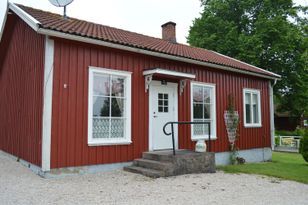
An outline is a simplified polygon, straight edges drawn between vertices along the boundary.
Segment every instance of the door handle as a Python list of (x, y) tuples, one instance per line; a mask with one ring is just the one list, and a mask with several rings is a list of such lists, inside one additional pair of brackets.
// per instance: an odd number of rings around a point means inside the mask
[(155, 118), (159, 117), (157, 115), (153, 115), (154, 119)]

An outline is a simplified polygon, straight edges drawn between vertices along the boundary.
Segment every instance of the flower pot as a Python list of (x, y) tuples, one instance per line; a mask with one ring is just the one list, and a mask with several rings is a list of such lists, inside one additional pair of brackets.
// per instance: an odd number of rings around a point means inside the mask
[(205, 140), (198, 140), (195, 146), (195, 152), (206, 152), (206, 147), (207, 149), (206, 145)]

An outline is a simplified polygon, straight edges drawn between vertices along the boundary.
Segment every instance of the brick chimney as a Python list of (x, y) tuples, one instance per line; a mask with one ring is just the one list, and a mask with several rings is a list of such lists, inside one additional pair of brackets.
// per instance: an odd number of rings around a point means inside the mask
[(176, 23), (170, 21), (166, 23), (161, 26), (162, 28), (162, 39), (165, 40), (170, 41), (168, 42), (176, 43)]

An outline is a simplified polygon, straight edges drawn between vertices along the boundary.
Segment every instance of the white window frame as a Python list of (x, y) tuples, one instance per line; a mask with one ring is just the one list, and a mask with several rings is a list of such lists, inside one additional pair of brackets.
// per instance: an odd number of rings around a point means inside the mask
[[(262, 127), (261, 109), (261, 99), (260, 90), (247, 88), (244, 88), (243, 91), (243, 108), (244, 110), (243, 115), (244, 127)], [(253, 120), (254, 116), (252, 106), (252, 98), (253, 94), (257, 94), (258, 108), (258, 115), (259, 121), (258, 123), (254, 123)], [(251, 108), (250, 106), (251, 112), (251, 123), (247, 123), (246, 120), (246, 104), (245, 97), (246, 93), (250, 94), (251, 100)]]
[[(213, 107), (211, 111), (212, 121), (213, 122), (211, 125), (211, 140), (213, 140), (217, 139), (217, 133), (216, 111), (216, 85), (214, 84), (200, 82), (192, 81), (190, 84), (190, 89), (191, 97), (190, 95), (191, 109), (191, 119), (192, 123), (194, 121), (193, 114), (193, 87), (194, 85), (199, 86), (208, 87), (212, 89), (213, 99), (210, 100), (213, 100), (212, 105), (213, 103)], [(191, 127), (191, 139), (192, 141), (203, 140), (208, 140), (208, 135), (202, 136), (194, 136), (193, 131), (193, 124)]]
[[(111, 145), (128, 144), (132, 143), (131, 138), (131, 76), (131, 72), (115, 70), (90, 66), (89, 67), (89, 72), (88, 95), (88, 145), (90, 146), (107, 145)], [(124, 87), (126, 96), (126, 102), (125, 107), (126, 107), (124, 116), (126, 116), (125, 124), (124, 137), (125, 138), (118, 139), (114, 138), (102, 139), (93, 138), (92, 134), (93, 128), (93, 78), (95, 73), (99, 74), (103, 74), (120, 76), (125, 78), (125, 83)]]

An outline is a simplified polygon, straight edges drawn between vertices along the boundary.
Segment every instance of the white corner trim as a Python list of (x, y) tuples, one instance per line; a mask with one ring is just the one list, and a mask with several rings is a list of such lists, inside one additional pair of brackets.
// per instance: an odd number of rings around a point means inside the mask
[(52, 115), (52, 94), (53, 84), (54, 50), (54, 41), (52, 40), (47, 36), (46, 35), (45, 42), (45, 57), (44, 74), (43, 107), (43, 117), (42, 144), (42, 171), (49, 171), (50, 169), (51, 146), (51, 137)]
[(93, 39), (86, 37), (70, 34), (65, 33), (48, 29), (39, 28), (37, 32), (44, 35), (54, 36), (55, 37), (67, 39), (80, 42), (92, 44), (99, 45), (111, 48), (119, 49), (127, 51), (132, 52), (138, 53), (151, 56), (177, 61), (208, 67), (233, 72), (259, 77), (267, 79), (279, 79), (279, 77), (274, 77), (256, 73), (248, 71), (236, 69), (231, 67), (214, 64), (200, 61), (172, 55), (156, 52), (133, 47), (126, 46), (114, 43), (106, 42), (101, 40)]
[(143, 75), (146, 75), (159, 74), (172, 76), (179, 77), (194, 79), (196, 78), (196, 75), (194, 74), (181, 72), (169, 70), (159, 68), (156, 68), (152, 69), (143, 71)]
[(275, 133), (274, 116), (274, 102), (273, 98), (274, 100), (273, 93), (273, 87), (275, 84), (274, 82), (273, 86), (269, 80), (268, 84), (269, 82), (269, 92), (270, 114), (270, 128), (271, 140), (271, 144), (272, 150), (274, 150), (275, 144)]
[(23, 20), (33, 29), (37, 32), (40, 24), (40, 22), (38, 21), (30, 15), (16, 5), (12, 2), (7, 3), (9, 4), (9, 9), (10, 9)]
[(4, 15), (3, 20), (4, 21), (0, 22), (0, 25), (2, 22), (2, 27), (1, 25), (0, 32), (0, 43), (3, 35), (3, 34), (7, 18), (8, 12), (8, 2), (7, 2)]

